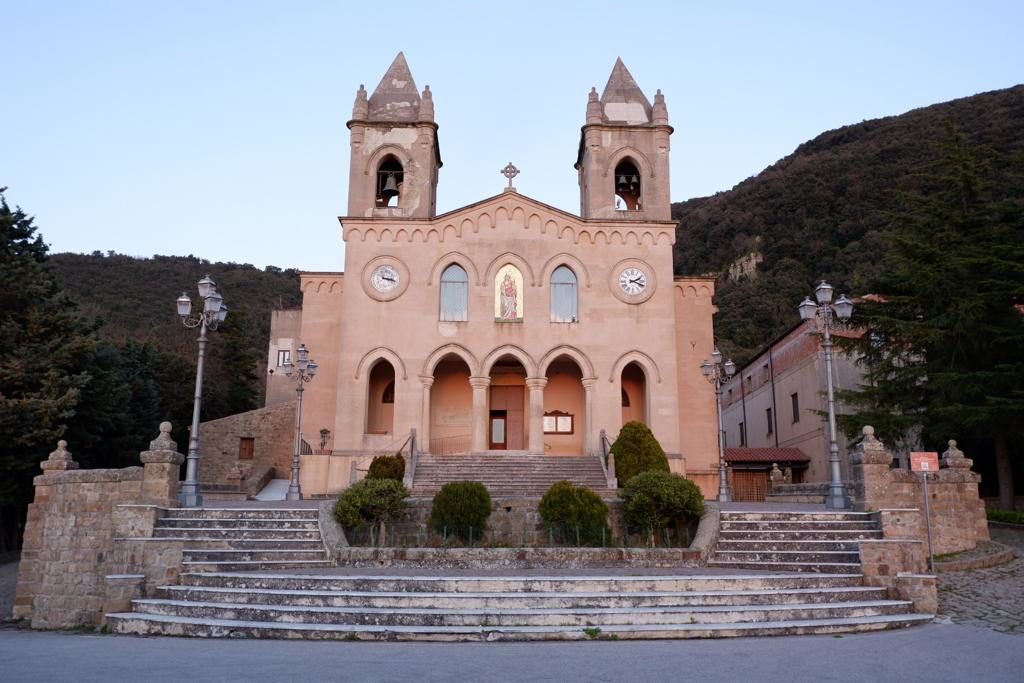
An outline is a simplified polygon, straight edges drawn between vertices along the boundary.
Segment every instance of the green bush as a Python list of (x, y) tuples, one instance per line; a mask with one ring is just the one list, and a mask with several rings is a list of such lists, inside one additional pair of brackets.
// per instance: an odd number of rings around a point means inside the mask
[(409, 495), (409, 491), (401, 482), (390, 479), (365, 479), (354, 484), (340, 494), (334, 509), (334, 517), (341, 526), (347, 529), (356, 530), (372, 525), (378, 526), (381, 541), (386, 538), (386, 523), (399, 519), (405, 508), (405, 500)]
[(1009, 511), (997, 509), (986, 509), (987, 519), (1006, 523), (1019, 524), (1024, 524), (1024, 512), (1018, 511)]
[(628, 527), (638, 528), (643, 531), (660, 531), (672, 526), (679, 530), (699, 519), (703, 512), (703, 495), (695, 483), (679, 475), (655, 471), (649, 471), (637, 475), (626, 485), (622, 494), (624, 521)]
[(616, 476), (620, 487), (624, 486), (639, 473), (650, 471), (659, 471), (668, 473), (670, 470), (666, 454), (649, 428), (643, 422), (631, 421), (623, 425), (615, 441), (610, 448), (614, 455)]
[(487, 520), (491, 512), (491, 497), (485, 486), (479, 482), (467, 481), (447, 482), (434, 497), (428, 523), (436, 532), (458, 536), (464, 539), (479, 538), (486, 526)]
[(585, 486), (577, 486), (569, 481), (560, 481), (553, 484), (542, 497), (539, 506), (539, 513), (546, 526), (556, 532), (565, 541), (571, 544), (588, 545), (604, 545), (610, 541), (611, 535), (607, 524), (608, 506), (595, 492)]
[(400, 482), (404, 481), (405, 465), (404, 458), (399, 454), (388, 456), (380, 455), (373, 458), (369, 467), (366, 479), (392, 479)]

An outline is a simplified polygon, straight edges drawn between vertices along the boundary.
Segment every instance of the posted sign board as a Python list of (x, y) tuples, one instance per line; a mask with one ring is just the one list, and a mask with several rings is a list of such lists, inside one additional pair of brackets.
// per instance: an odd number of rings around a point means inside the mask
[(911, 460), (911, 470), (918, 472), (934, 472), (939, 471), (938, 452), (911, 452), (910, 456)]

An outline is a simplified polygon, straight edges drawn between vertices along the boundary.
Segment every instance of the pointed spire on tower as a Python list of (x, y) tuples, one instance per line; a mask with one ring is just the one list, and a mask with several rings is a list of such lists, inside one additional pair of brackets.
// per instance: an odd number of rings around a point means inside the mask
[(369, 99), (369, 117), (373, 120), (408, 121), (413, 122), (417, 120), (420, 104), (420, 96), (403, 53), (400, 51)]
[(652, 122), (652, 108), (649, 101), (641, 90), (621, 59), (617, 59), (600, 100), (603, 109), (604, 121), (610, 123), (643, 124)]
[(429, 85), (426, 85), (422, 93), (417, 120), (421, 122), (434, 122), (434, 108), (432, 96)]
[(367, 118), (368, 114), (368, 108), (367, 93), (364, 84), (360, 84), (353, 107), (353, 111), (352, 118), (355, 120), (363, 120)]
[(602, 107), (595, 87), (592, 88), (588, 96), (588, 100), (586, 116), (586, 124), (598, 124), (602, 123)]
[(655, 99), (652, 112), (652, 122), (655, 124), (668, 125), (668, 114), (664, 96), (659, 88), (655, 95)]

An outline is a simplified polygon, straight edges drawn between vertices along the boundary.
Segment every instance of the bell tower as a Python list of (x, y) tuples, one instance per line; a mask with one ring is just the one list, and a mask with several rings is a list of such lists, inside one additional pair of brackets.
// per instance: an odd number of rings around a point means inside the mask
[(404, 56), (400, 51), (369, 99), (362, 84), (357, 92), (351, 120), (346, 124), (350, 130), (350, 162), (348, 215), (355, 217), (385, 216), (431, 218), (436, 215), (436, 191), (441, 161), (431, 92), (428, 85), (420, 95)]
[(617, 59), (600, 99), (594, 87), (589, 94), (585, 124), (582, 128), (576, 167), (579, 174), (581, 216), (585, 219), (615, 219), (670, 220), (669, 137), (674, 130), (669, 124), (664, 97), (658, 89), (653, 107), (621, 60)]

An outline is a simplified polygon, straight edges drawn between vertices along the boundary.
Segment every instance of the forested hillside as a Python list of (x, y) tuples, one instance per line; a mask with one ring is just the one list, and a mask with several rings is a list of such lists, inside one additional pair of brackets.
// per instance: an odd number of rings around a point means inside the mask
[(891, 214), (902, 207), (905, 192), (928, 191), (927, 173), (942, 154), (938, 146), (946, 135), (946, 121), (963, 133), (971, 144), (984, 146), (990, 169), (984, 178), (996, 199), (1020, 192), (1020, 178), (1024, 163), (1024, 85), (916, 109), (903, 115), (862, 122), (824, 133), (798, 147), (795, 152), (729, 191), (673, 205), (673, 217), (680, 221), (675, 250), (676, 274), (718, 273), (716, 336), (724, 353), (740, 363), (798, 319), (796, 306), (820, 278), (828, 279), (839, 293), (862, 294), (880, 266), (891, 227)]

